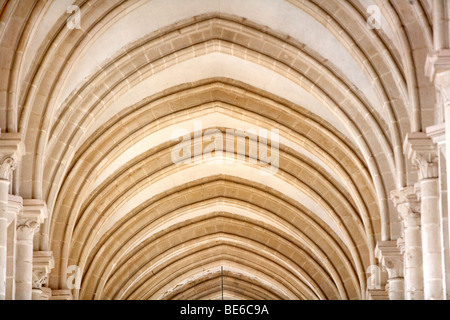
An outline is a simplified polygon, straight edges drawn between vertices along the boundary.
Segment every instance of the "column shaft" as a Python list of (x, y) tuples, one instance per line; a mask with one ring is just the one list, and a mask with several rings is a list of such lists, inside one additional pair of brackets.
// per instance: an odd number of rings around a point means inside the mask
[(423, 264), (424, 284), (424, 297), (428, 300), (439, 300), (443, 299), (443, 283), (441, 243), (440, 239), (441, 229), (440, 231), (439, 196), (439, 183), (438, 178), (430, 178), (426, 179), (422, 179), (420, 183), (421, 187), (421, 213), (422, 235)]
[(423, 284), (422, 255), (422, 243), (421, 239), (420, 216), (419, 214), (411, 213), (404, 218), (405, 251), (404, 259), (405, 269), (405, 296), (406, 300), (423, 300), (424, 297)]
[[(450, 247), (450, 224), (448, 214), (449, 209), (448, 205), (450, 205), (450, 193), (448, 189), (450, 186), (450, 175), (446, 171), (447, 201), (446, 200), (447, 208), (447, 219), (444, 223), (448, 226), (444, 231), (443, 236), (447, 238), (443, 239), (444, 243), (449, 243)], [(445, 265), (446, 281), (446, 299), (450, 299), (450, 259), (448, 255), (449, 254), (448, 250), (444, 256), (445, 262), (444, 260)], [(445, 131), (446, 141), (450, 141), (450, 103), (447, 101), (445, 101), (445, 120), (446, 118), (445, 125)], [(450, 170), (450, 146), (446, 146), (445, 151), (445, 167)]]
[(9, 181), (0, 179), (0, 300), (5, 300), (6, 292), (6, 279), (7, 271), (6, 273), (7, 259), (7, 241), (8, 219), (7, 215), (8, 199)]
[(450, 297), (449, 293), (450, 287), (450, 246), (448, 212), (448, 207), (447, 176), (446, 166), (444, 152), (445, 154), (445, 146), (443, 151), (440, 147), (439, 154), (439, 172), (440, 196), (440, 204), (441, 236), (442, 258), (443, 286), (443, 290), (444, 294), (443, 299), (447, 301)]
[(404, 279), (402, 278), (394, 278), (388, 280), (389, 290), (389, 300), (404, 300), (405, 293), (404, 292)]
[[(450, 141), (450, 103), (446, 103), (445, 106), (445, 120), (446, 118), (445, 125), (445, 131), (446, 141)], [(446, 168), (450, 169), (450, 146), (447, 146), (445, 152), (445, 162)], [(450, 174), (446, 174), (447, 184), (447, 199), (447, 203), (450, 204), (450, 193), (448, 190), (449, 187), (450, 189)]]
[(27, 226), (22, 225), (18, 227), (17, 238), (16, 272), (16, 300), (32, 300), (32, 279), (33, 257), (33, 241), (34, 229)]

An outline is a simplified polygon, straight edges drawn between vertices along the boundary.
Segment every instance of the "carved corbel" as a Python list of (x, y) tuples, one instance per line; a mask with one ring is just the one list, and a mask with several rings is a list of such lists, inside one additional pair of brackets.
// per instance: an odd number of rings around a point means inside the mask
[(10, 180), (12, 172), (16, 169), (21, 158), (25, 151), (24, 145), (21, 139), (20, 134), (14, 133), (2, 133), (0, 139), (0, 179), (5, 180)]
[(16, 156), (14, 155), (6, 155), (8, 156), (3, 156), (0, 161), (0, 179), (5, 180), (10, 180), (11, 175), (13, 171), (17, 168), (18, 161)]
[[(48, 278), (51, 271), (54, 267), (54, 260), (53, 255), (51, 251), (35, 251), (33, 254), (33, 263), (32, 286), (33, 290), (38, 293), (36, 299), (43, 300), (48, 300), (51, 295), (51, 290), (42, 286), (46, 285), (48, 282)], [(50, 294), (48, 291), (50, 290)]]
[(402, 278), (404, 277), (403, 266), (403, 256), (401, 252), (400, 248), (398, 248), (397, 241), (379, 241), (377, 245), (375, 252), (377, 257), (384, 269), (388, 274), (388, 279)]
[(41, 289), (43, 285), (47, 283), (48, 279), (48, 274), (44, 271), (33, 270), (32, 279), (32, 288), (35, 289)]

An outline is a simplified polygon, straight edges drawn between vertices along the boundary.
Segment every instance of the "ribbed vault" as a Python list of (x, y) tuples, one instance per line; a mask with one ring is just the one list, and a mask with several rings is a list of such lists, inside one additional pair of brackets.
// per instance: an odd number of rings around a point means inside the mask
[[(368, 267), (375, 264), (375, 242), (398, 237), (399, 221), (388, 200), (389, 191), (404, 186), (411, 175), (403, 157), (402, 142), (406, 133), (430, 125), (434, 120), (433, 105), (429, 105), (430, 85), (424, 81), (422, 57), (430, 45), (430, 9), (426, 1), (374, 1), (383, 12), (382, 29), (367, 29), (366, 1), (281, 1), (206, 1), (85, 0), (52, 2), (30, 1), (0, 1), (1, 15), (0, 36), (2, 77), (8, 85), (0, 90), (0, 105), (6, 108), (0, 122), (3, 132), (21, 132), (27, 150), (12, 188), (26, 198), (46, 200), (50, 215), (41, 229), (38, 248), (52, 251), (56, 262), (48, 285), (55, 289), (67, 289), (67, 267), (77, 265), (82, 271), (81, 289), (71, 291), (77, 299), (220, 299), (223, 267), (224, 297), (228, 299), (365, 299)], [(279, 161), (276, 173), (260, 174), (266, 167), (250, 157), (250, 151), (227, 150), (226, 146), (239, 138), (239, 134), (227, 135), (227, 130), (275, 130), (279, 131)], [(171, 135), (181, 129), (192, 142), (200, 141), (201, 149), (192, 144), (192, 162), (173, 163), (172, 153), (180, 141)], [(73, 3), (81, 9), (81, 30), (66, 28), (66, 8)], [(203, 150), (214, 141), (215, 151), (207, 161), (202, 161)]]

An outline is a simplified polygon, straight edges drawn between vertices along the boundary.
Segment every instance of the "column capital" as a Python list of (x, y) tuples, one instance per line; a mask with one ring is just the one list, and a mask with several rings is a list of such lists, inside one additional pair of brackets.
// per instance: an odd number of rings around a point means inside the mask
[(428, 137), (426, 133), (422, 132), (415, 133), (408, 133), (405, 140), (404, 145), (404, 151), (410, 161), (415, 169), (419, 170), (419, 180), (425, 179), (436, 178), (438, 177), (438, 152), (436, 144)]
[(40, 224), (39, 224), (37, 219), (32, 218), (28, 218), (20, 217), (18, 218), (16, 230), (17, 229), (18, 240), (26, 238), (32, 238), (34, 235), (39, 229)]
[(397, 241), (378, 241), (375, 251), (376, 256), (385, 270), (386, 270), (390, 279), (403, 278), (403, 256), (400, 250), (397, 245)]
[(410, 217), (416, 217), (420, 216), (420, 201), (415, 190), (413, 186), (409, 186), (401, 189), (391, 191), (391, 199), (396, 207), (398, 212), (401, 219), (405, 221)]
[(35, 251), (33, 254), (33, 289), (41, 289), (43, 284), (46, 284), (48, 280), (48, 276), (51, 271), (54, 267), (54, 260), (53, 255), (51, 251)]
[(27, 199), (23, 199), (23, 207), (21, 212), (18, 217), (17, 229), (19, 233), (25, 236), (32, 236), (38, 229), (41, 223), (47, 218), (48, 214), (47, 207), (43, 200)]
[(11, 174), (16, 168), (22, 156), (25, 152), (25, 148), (21, 138), (21, 135), (16, 133), (1, 133), (0, 138), (0, 179), (5, 180), (9, 180)]
[(446, 71), (450, 69), (450, 49), (444, 49), (442, 50), (438, 50), (428, 54), (425, 65), (425, 73), (427, 77), (429, 77), (431, 82), (435, 81), (438, 74)]

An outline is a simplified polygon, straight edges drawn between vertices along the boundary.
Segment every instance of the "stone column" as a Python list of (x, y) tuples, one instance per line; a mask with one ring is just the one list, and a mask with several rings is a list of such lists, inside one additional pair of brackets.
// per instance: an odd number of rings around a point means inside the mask
[(403, 223), (404, 237), (404, 254), (403, 252), (405, 300), (424, 300), (423, 281), (422, 256), (422, 251), (420, 207), (420, 202), (413, 187), (407, 187), (402, 189), (391, 191), (391, 198), (396, 208)]
[(403, 260), (403, 256), (400, 250), (397, 245), (397, 241), (379, 241), (377, 245), (375, 252), (376, 256), (383, 268), (388, 274), (388, 280), (387, 289), (389, 296), (389, 300), (404, 300), (404, 289)]
[(16, 245), (16, 236), (17, 218), (21, 211), (23, 206), (23, 200), (21, 197), (12, 195), (10, 194), (8, 198), (8, 209), (9, 221), (8, 232), (7, 255), (7, 265), (6, 300), (14, 300), (15, 296), (15, 277)]
[(8, 197), (12, 173), (15, 169), (20, 158), (23, 152), (23, 146), (20, 139), (20, 135), (12, 134), (2, 133), (0, 139), (0, 300), (4, 300), (6, 295), (7, 259), (7, 249), (8, 219)]
[(414, 168), (418, 169), (420, 185), (421, 201), (421, 217), (422, 239), (423, 265), (424, 291), (424, 298), (427, 300), (443, 300), (443, 281), (442, 258), (441, 233), (440, 200), (440, 192), (438, 168), (438, 160), (437, 147), (425, 133), (409, 133), (405, 142), (405, 152), (412, 163)]
[[(450, 141), (450, 52), (449, 54), (447, 63), (445, 66), (449, 68), (445, 71), (440, 69), (436, 70), (438, 73), (433, 72), (430, 76), (434, 82), (436, 89), (437, 93), (438, 107), (443, 111), (444, 115), (444, 122), (442, 130), (446, 141)], [(445, 154), (446, 168), (450, 168), (450, 148), (445, 148)], [(450, 186), (450, 174), (446, 174), (447, 182), (447, 186)], [(447, 202), (450, 203), (450, 193), (447, 193)], [(428, 131), (437, 131), (430, 128)], [(430, 132), (430, 134), (435, 134), (432, 132)]]
[(7, 274), (6, 270), (7, 264), (7, 245), (8, 223), (7, 209), (8, 201), (9, 180), (0, 179), (0, 300), (5, 300), (6, 292), (6, 280)]
[(427, 128), (426, 129), (427, 136), (431, 138), (433, 142), (437, 145), (438, 153), (438, 167), (439, 175), (440, 197), (440, 205), (439, 209), (440, 213), (441, 231), (442, 263), (443, 279), (444, 299), (448, 300), (450, 297), (450, 239), (448, 209), (447, 173), (446, 158), (446, 140), (445, 123), (441, 123)]
[[(450, 140), (450, 51), (447, 33), (449, 27), (448, 22), (448, 10), (446, 13), (444, 1), (438, 0), (434, 0), (433, 5), (433, 29), (434, 51), (429, 54), (427, 58), (425, 69), (426, 74), (434, 84), (436, 89), (437, 114), (441, 116), (437, 123), (438, 125), (433, 128), (427, 128), (427, 132), (433, 140), (439, 144), (440, 141), (444, 146), (441, 150), (445, 160), (444, 166), (450, 169), (450, 148), (445, 147), (445, 142)], [(444, 286), (444, 296), (450, 299), (450, 262), (448, 257), (450, 226), (444, 215), (441, 228), (443, 237), (442, 245), (444, 252), (443, 258)], [(448, 212), (448, 204), (450, 204), (450, 192), (447, 192), (447, 197), (446, 201), (441, 199), (441, 204), (446, 206), (442, 212)], [(450, 186), (450, 175), (445, 171), (446, 186)], [(443, 128), (438, 127), (440, 123)], [(440, 194), (443, 198), (446, 195)], [(443, 163), (442, 158), (439, 162)], [(435, 131), (441, 131), (442, 133)], [(438, 141), (435, 141), (437, 137)]]
[(19, 217), (17, 227), (17, 238), (16, 275), (16, 300), (32, 300), (33, 264), (33, 240), (35, 232), (39, 229), (40, 224), (44, 221), (47, 216), (47, 212), (45, 204), (40, 200), (23, 200), (23, 210)]
[(17, 242), (16, 246), (17, 250), (16, 263), (16, 300), (32, 300), (32, 276), (33, 254), (33, 240), (34, 234), (39, 225), (38, 219), (20, 217), (18, 222), (17, 231)]

